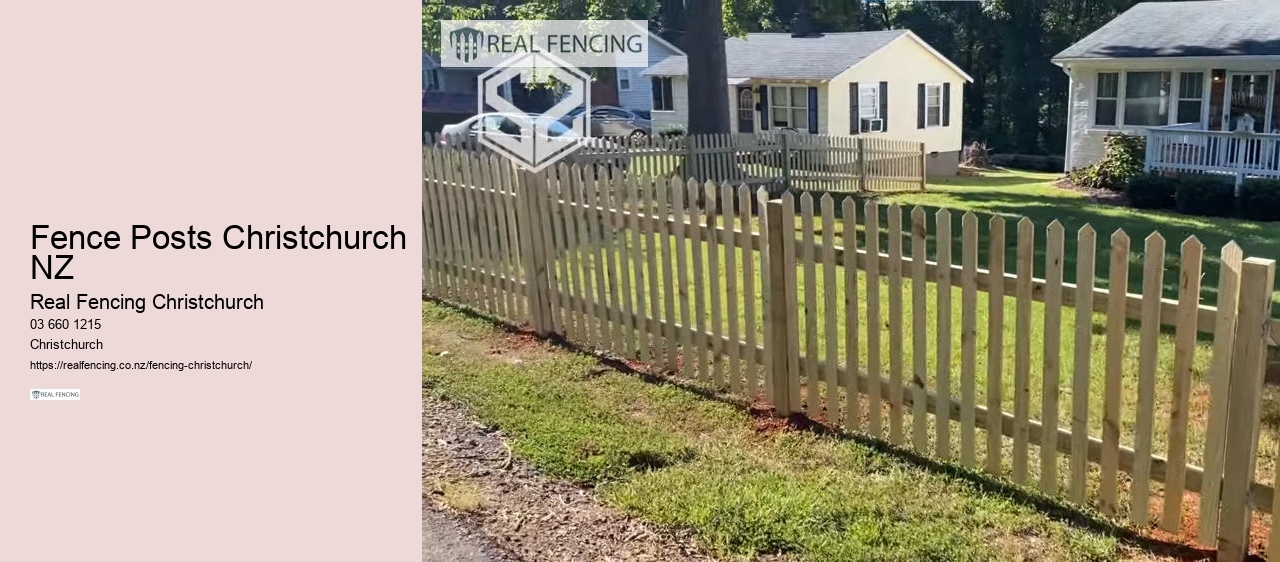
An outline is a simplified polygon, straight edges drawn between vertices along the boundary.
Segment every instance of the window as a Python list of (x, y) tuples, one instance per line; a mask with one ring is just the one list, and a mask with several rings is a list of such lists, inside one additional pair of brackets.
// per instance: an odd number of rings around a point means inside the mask
[(1170, 97), (1170, 72), (1126, 72), (1126, 78), (1123, 120), (1125, 125), (1148, 126), (1168, 125)]
[(808, 130), (808, 87), (801, 87), (770, 86), (769, 98), (771, 127), (791, 127), (799, 129)]
[(651, 83), (653, 104), (652, 111), (674, 111), (674, 103), (672, 93), (672, 79), (669, 77), (651, 77)]
[(936, 127), (942, 125), (942, 91), (943, 89), (941, 84), (930, 84), (925, 87), (926, 96), (925, 105), (926, 127)]
[(1204, 73), (1189, 73), (1185, 72), (1180, 74), (1178, 101), (1176, 119), (1176, 123), (1201, 123), (1204, 92)]
[(631, 72), (627, 69), (620, 69), (617, 71), (619, 91), (627, 91), (631, 90)]
[(1095, 125), (1104, 126), (1116, 126), (1116, 122), (1119, 87), (1119, 73), (1098, 73), (1095, 98)]
[(880, 105), (878, 85), (874, 84), (865, 85), (860, 84), (858, 88), (858, 117), (861, 119), (875, 119), (880, 118), (879, 111)]

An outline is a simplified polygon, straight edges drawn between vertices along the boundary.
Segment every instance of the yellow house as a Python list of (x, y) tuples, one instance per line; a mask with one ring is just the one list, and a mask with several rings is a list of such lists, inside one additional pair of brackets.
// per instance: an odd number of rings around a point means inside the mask
[[(954, 175), (962, 146), (963, 85), (973, 79), (908, 29), (883, 31), (796, 35), (781, 33), (760, 33), (725, 40), (732, 131), (742, 133), (786, 129), (826, 135), (882, 135), (888, 138), (924, 142), (927, 155), (927, 172), (931, 175)], [(687, 57), (675, 56), (662, 60), (641, 73), (651, 81), (653, 130), (657, 132), (688, 126)]]

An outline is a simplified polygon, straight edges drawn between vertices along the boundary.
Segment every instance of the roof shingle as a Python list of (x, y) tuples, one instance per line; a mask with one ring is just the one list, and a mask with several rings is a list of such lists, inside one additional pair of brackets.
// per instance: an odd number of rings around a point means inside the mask
[(1053, 60), (1154, 57), (1227, 56), (1280, 55), (1280, 2), (1272, 0), (1205, 0), (1184, 2), (1146, 2), (1138, 4), (1055, 56)]
[[(905, 29), (868, 32), (832, 33), (814, 37), (797, 38), (785, 33), (761, 33), (749, 34), (744, 38), (727, 38), (725, 44), (728, 78), (749, 78), (807, 80), (827, 80), (833, 78), (907, 32)], [(687, 76), (687, 57), (673, 56), (660, 61), (641, 74), (652, 76)]]

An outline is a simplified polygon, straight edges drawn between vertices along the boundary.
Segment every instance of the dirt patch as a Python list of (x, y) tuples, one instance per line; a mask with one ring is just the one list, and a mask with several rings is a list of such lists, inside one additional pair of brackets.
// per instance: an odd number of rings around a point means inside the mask
[[(423, 398), (423, 429), (422, 472), (426, 510), (446, 513), (472, 528), (514, 559), (533, 561), (589, 560), (686, 561), (713, 560), (694, 545), (691, 537), (656, 529), (603, 505), (588, 489), (546, 478), (512, 454), (502, 434), (475, 421), (456, 403), (443, 401), (429, 395)], [(470, 486), (484, 501), (469, 513), (452, 509), (436, 482)], [(652, 459), (636, 459), (641, 465)]]
[(1094, 202), (1104, 204), (1120, 206), (1127, 206), (1127, 201), (1123, 194), (1119, 192), (1096, 188), (1092, 188), (1076, 184), (1067, 177), (1063, 177), (1052, 184), (1056, 187), (1074, 191), (1084, 194), (1089, 199)]

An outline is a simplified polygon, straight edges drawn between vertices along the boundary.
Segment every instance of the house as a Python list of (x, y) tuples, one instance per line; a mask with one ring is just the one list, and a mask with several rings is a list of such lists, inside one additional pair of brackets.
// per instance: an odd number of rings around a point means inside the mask
[[(616, 75), (617, 105), (628, 110), (648, 112), (652, 109), (652, 81), (641, 74), (647, 68), (617, 68)], [(650, 32), (649, 37), (648, 60), (650, 68), (670, 57), (686, 55), (683, 51), (671, 43)]]
[[(927, 172), (932, 175), (953, 175), (957, 169), (962, 142), (963, 85), (973, 79), (909, 30), (886, 31), (818, 34), (753, 33), (743, 38), (729, 38), (725, 42), (732, 131), (737, 132), (767, 131), (788, 128), (816, 134), (843, 135), (882, 135), (894, 139), (919, 141), (925, 143)], [(641, 73), (650, 78), (654, 131), (688, 126), (687, 57), (672, 55)]]
[[(437, 132), (441, 125), (458, 122), (476, 114), (478, 107), (478, 78), (487, 68), (443, 67), (436, 56), (424, 50), (422, 54), (422, 92), (423, 132)], [(529, 111), (542, 111), (556, 102), (556, 92), (551, 89), (534, 87), (526, 88), (518, 77), (498, 87), (498, 91), (503, 98), (517, 107)]]
[(1258, 166), (1265, 175), (1280, 174), (1280, 89), (1275, 86), (1280, 79), (1280, 2), (1269, 0), (1218, 0), (1204, 1), (1139, 3), (1051, 59), (1069, 75), (1068, 131), (1065, 165), (1067, 170), (1088, 166), (1104, 156), (1104, 137), (1118, 132), (1147, 135), (1149, 167), (1214, 172)]

